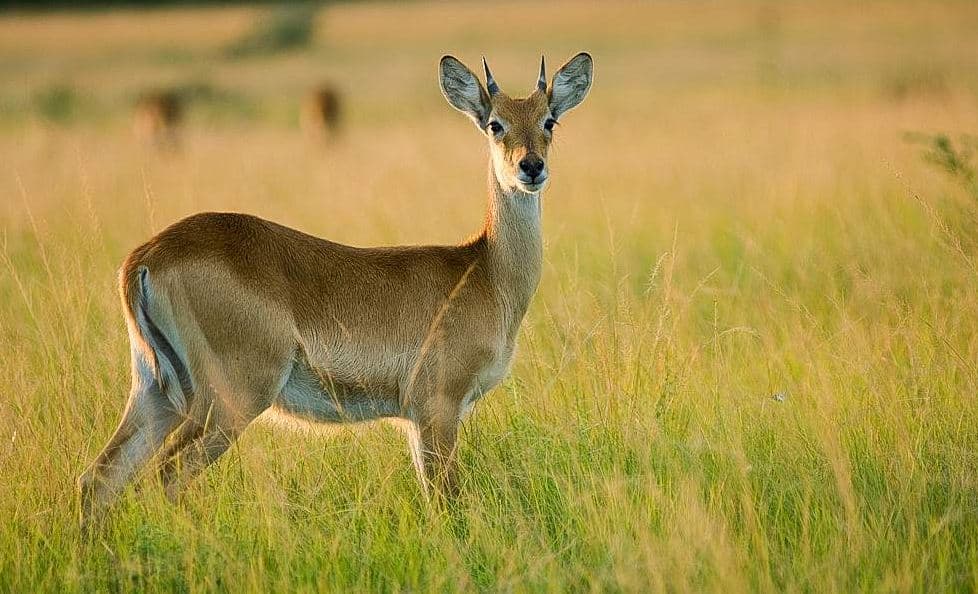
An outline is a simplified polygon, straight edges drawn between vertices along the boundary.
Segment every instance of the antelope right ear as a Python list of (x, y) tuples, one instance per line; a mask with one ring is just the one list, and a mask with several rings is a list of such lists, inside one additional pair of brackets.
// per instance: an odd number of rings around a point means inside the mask
[(452, 56), (447, 55), (441, 58), (439, 69), (439, 77), (440, 87), (444, 96), (453, 107), (470, 117), (480, 130), (484, 130), (488, 123), (491, 106), (488, 94), (474, 73), (460, 61)]

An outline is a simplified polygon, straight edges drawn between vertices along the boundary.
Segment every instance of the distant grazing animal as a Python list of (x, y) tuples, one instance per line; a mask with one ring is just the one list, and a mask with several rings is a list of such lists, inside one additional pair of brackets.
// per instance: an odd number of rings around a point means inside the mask
[(141, 95), (137, 100), (134, 107), (133, 124), (135, 134), (142, 141), (162, 149), (177, 149), (179, 138), (179, 131), (184, 115), (184, 103), (182, 98), (176, 91), (153, 91)]
[(508, 374), (519, 327), (538, 284), (542, 269), (541, 193), (550, 177), (546, 158), (557, 121), (585, 98), (592, 84), (592, 57), (581, 52), (559, 69), (548, 87), (543, 66), (532, 94), (515, 99), (502, 92), (485, 65), (486, 87), (456, 57), (444, 56), (439, 65), (441, 91), (451, 105), (468, 116), (484, 134), (489, 146), (488, 213), (482, 233), (459, 245), (362, 248), (335, 243), (249, 215), (225, 213), (196, 214), (171, 226), (127, 256), (120, 273), (120, 293), (131, 346), (132, 388), (116, 433), (79, 480), (83, 524), (100, 514), (158, 451), (162, 484), (170, 498), (225, 451), (252, 421), (263, 413), (302, 424), (357, 422), (384, 418), (397, 419), (407, 429), (413, 460), (424, 491), (448, 498), (456, 493), (455, 454), (458, 424), (478, 400)]
[(311, 138), (319, 140), (335, 139), (339, 131), (341, 120), (341, 106), (340, 95), (337, 89), (328, 84), (323, 84), (306, 95), (301, 107), (300, 124), (305, 133)]

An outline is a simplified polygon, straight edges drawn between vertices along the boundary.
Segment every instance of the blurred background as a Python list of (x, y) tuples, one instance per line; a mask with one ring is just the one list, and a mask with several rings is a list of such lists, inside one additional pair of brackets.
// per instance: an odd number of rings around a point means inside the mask
[[(873, 172), (890, 179), (918, 149), (907, 135), (973, 133), (978, 89), (978, 6), (963, 2), (845, 2), (463, 3), (185, 4), (95, 3), (85, 9), (11, 10), (0, 16), (0, 153), (5, 170), (0, 189), (8, 197), (27, 191), (31, 202), (49, 203), (53, 184), (76, 185), (82, 177), (94, 203), (106, 200), (135, 220), (146, 218), (146, 190), (152, 187), (158, 224), (199, 209), (245, 209), (355, 241), (453, 241), (481, 222), (482, 140), (441, 99), (434, 71), (440, 55), (451, 52), (475, 67), (484, 54), (510, 94), (529, 93), (541, 53), (553, 68), (582, 48), (595, 54), (597, 83), (589, 102), (561, 130), (552, 198), (558, 220), (590, 215), (595, 202), (607, 204), (608, 217), (650, 215), (672, 234), (675, 207), (693, 211), (718, 206), (750, 210), (760, 197), (777, 193), (781, 205), (848, 184), (867, 184)], [(334, 93), (336, 119), (321, 139), (308, 129), (310, 95), (319, 88)], [(155, 98), (175, 102), (173, 123), (153, 123), (152, 108), (139, 105)], [(329, 209), (355, 207), (361, 214), (355, 225), (330, 223)], [(0, 206), (3, 218), (23, 216), (19, 199)], [(401, 218), (406, 204), (413, 215), (408, 225)]]
[[(133, 2), (0, 4), (0, 452), (0, 550), (0, 590), (218, 590), (291, 591), (298, 590), (483, 591), (942, 591), (975, 589), (978, 374), (978, 3), (971, 1), (688, 1), (640, 2), (403, 2), (140, 4)], [(486, 139), (441, 97), (435, 72), (440, 56), (451, 52), (476, 70), (485, 55), (502, 90), (519, 96), (533, 89), (541, 53), (552, 71), (581, 49), (594, 55), (596, 81), (586, 102), (562, 119), (551, 154), (552, 182), (544, 196), (545, 263), (542, 283), (524, 324), (513, 376), (480, 404), (462, 437), (463, 496), (460, 517), (432, 517), (419, 502), (402, 436), (381, 426), (332, 440), (308, 436), (286, 440), (257, 425), (203, 480), (205, 487), (177, 508), (149, 496), (129, 499), (101, 543), (84, 543), (74, 523), (74, 480), (116, 424), (129, 382), (128, 351), (116, 293), (116, 271), (125, 254), (180, 217), (202, 210), (245, 211), (338, 241), (360, 245), (458, 242), (480, 229), (485, 210)]]

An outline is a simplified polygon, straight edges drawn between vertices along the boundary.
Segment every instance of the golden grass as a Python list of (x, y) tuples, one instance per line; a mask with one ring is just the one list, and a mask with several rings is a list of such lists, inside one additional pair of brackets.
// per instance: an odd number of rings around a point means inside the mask
[[(341, 5), (324, 10), (316, 43), (307, 53), (225, 62), (218, 50), (248, 27), (257, 8), (4, 16), (0, 22), (0, 353), (0, 590), (320, 590), (929, 591), (978, 589), (976, 498), (978, 312), (974, 199), (928, 168), (904, 132), (978, 133), (978, 5), (967, 3), (698, 3)], [(168, 506), (153, 486), (125, 499), (104, 532), (86, 542), (75, 527), (74, 478), (103, 444), (118, 418), (128, 384), (127, 351), (114, 274), (126, 252), (182, 215), (209, 209), (251, 212), (331, 239), (358, 244), (457, 242), (479, 227), (483, 216), (485, 151), (473, 126), (446, 106), (437, 89), (434, 64), (449, 51), (474, 65), (484, 52), (503, 88), (529, 90), (540, 51), (553, 66), (581, 48), (594, 52), (597, 78), (591, 98), (561, 123), (544, 205), (546, 256), (543, 284), (527, 319), (513, 376), (482, 402), (462, 433), (463, 495), (458, 510), (442, 516), (422, 506), (402, 439), (384, 427), (323, 437), (280, 434), (259, 426), (206, 475), (183, 506)], [(128, 100), (146, 86), (205, 81), (251, 107), (226, 117), (219, 106), (192, 106), (182, 153), (165, 156), (139, 146), (129, 132)], [(326, 150), (307, 144), (294, 122), (302, 91), (325, 77), (345, 90), (349, 118), (343, 142)], [(55, 84), (71, 84), (88, 105), (67, 127), (45, 124), (31, 105), (33, 93)]]

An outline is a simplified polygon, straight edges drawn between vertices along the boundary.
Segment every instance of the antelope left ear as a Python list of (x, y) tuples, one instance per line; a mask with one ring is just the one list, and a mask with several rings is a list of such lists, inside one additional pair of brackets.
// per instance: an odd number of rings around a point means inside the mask
[(564, 113), (575, 107), (583, 101), (590, 89), (593, 77), (593, 61), (591, 55), (583, 51), (572, 58), (555, 73), (548, 93), (550, 106), (554, 118), (558, 118)]

